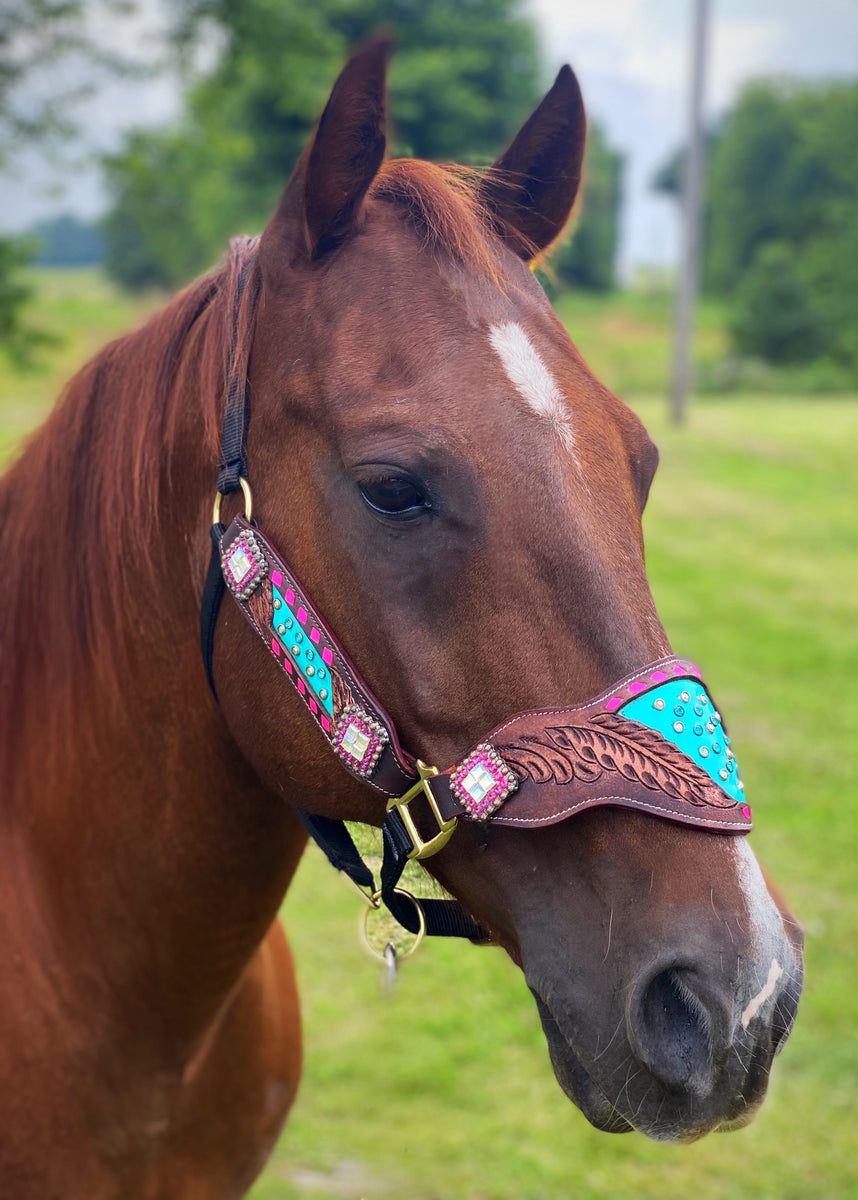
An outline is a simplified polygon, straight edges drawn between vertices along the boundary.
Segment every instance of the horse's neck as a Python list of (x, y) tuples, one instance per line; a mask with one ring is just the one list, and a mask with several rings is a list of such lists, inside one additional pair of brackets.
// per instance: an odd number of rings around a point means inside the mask
[[(264, 788), (238, 752), (207, 688), (200, 660), (197, 615), (207, 539), (205, 524), (213, 467), (189, 421), (187, 443), (173, 449), (182, 503), (163, 508), (150, 545), (129, 567), (141, 575), (129, 590), (124, 644), (97, 644), (66, 685), (71, 696), (51, 696), (51, 654), (59, 653), (63, 630), (49, 631), (33, 651), (6, 621), (1, 653), (27, 655), (16, 717), (16, 739), (0, 766), (9, 797), (0, 814), (17, 855), (3, 889), (12, 897), (4, 919), (13, 939), (48, 938), (50, 973), (65, 975), (59, 984), (84, 1010), (106, 1007), (137, 1044), (148, 1034), (181, 1050), (200, 1036), (230, 992), (274, 916), (305, 844), (304, 832), (289, 806)], [(57, 486), (44, 487), (47, 429), (0, 488), (0, 510), (10, 508), (14, 491), (26, 509), (27, 540), (34, 556), (53, 544)], [(62, 611), (51, 611), (71, 589), (98, 586), (98, 579), (52, 579), (56, 563), (45, 562), (34, 575), (21, 572), (20, 587), (39, 590), (32, 602), (46, 598), (44, 620), (63, 621)], [(100, 462), (89, 461), (89, 485), (98, 495)], [(200, 412), (199, 396), (188, 393), (181, 403), (188, 413)], [(65, 709), (65, 723), (50, 720), (53, 701)], [(104, 553), (122, 554), (123, 546), (105, 546)], [(92, 533), (82, 524), (76, 535), (82, 540)]]

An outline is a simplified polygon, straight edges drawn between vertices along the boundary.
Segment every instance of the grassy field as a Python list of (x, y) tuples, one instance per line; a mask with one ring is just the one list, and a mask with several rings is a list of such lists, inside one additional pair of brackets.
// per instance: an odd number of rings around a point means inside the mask
[[(624, 299), (591, 305), (578, 296), (558, 306), (586, 357), (642, 414), (663, 454), (646, 519), (649, 572), (659, 609), (676, 649), (700, 661), (729, 718), (757, 824), (752, 843), (765, 866), (780, 883), (807, 928), (807, 986), (795, 1033), (775, 1069), (769, 1102), (751, 1128), (686, 1147), (657, 1146), (636, 1135), (609, 1137), (592, 1130), (562, 1095), (553, 1079), (535, 1009), (518, 972), (498, 953), (465, 945), (431, 944), (407, 965), (394, 995), (381, 992), (378, 970), (358, 947), (358, 901), (315, 851), (308, 852), (283, 913), (296, 956), (304, 1008), (306, 1064), (301, 1094), (278, 1149), (252, 1195), (255, 1200), (359, 1200), (722, 1200), (827, 1200), (858, 1197), (858, 1038), (856, 753), (858, 725), (858, 396), (829, 401), (742, 397), (699, 402), (682, 432), (666, 425), (663, 399), (646, 396), (663, 386), (667, 311)], [(68, 329), (69, 344), (39, 375), (20, 379), (0, 370), (0, 446), (10, 447), (47, 408), (60, 380), (95, 344), (137, 316), (141, 308), (111, 294), (96, 276), (49, 277), (44, 321)], [(723, 336), (712, 312), (704, 320), (701, 345), (715, 348)]]

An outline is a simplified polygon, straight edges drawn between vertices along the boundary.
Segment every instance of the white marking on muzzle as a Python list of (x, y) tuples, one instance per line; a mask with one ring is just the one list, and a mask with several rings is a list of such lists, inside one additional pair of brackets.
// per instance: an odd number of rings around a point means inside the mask
[(742, 1027), (746, 1029), (751, 1021), (766, 1002), (774, 993), (777, 983), (785, 971), (778, 961), (773, 958), (765, 985), (750, 1001), (743, 1012), (741, 1019)]
[(741, 1025), (745, 1029), (775, 992), (779, 980), (784, 974), (784, 969), (777, 956), (784, 952), (784, 935), (782, 918), (769, 892), (755, 855), (746, 837), (732, 839), (739, 885), (744, 894), (750, 928), (748, 964), (756, 963), (761, 965), (767, 961), (771, 963), (765, 984), (749, 1002), (742, 1013)]
[(502, 364), (506, 375), (533, 412), (547, 420), (567, 450), (571, 450), (574, 443), (574, 435), (563, 395), (553, 376), (521, 326), (513, 321), (491, 326), (489, 333), (490, 341)]

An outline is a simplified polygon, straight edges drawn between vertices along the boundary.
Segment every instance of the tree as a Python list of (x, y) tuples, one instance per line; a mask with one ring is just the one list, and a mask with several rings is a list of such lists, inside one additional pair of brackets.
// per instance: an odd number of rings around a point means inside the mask
[(608, 145), (598, 124), (591, 122), (588, 131), (580, 215), (572, 227), (572, 232), (554, 252), (551, 259), (552, 271), (561, 284), (593, 291), (608, 291), (615, 285), (615, 264), (621, 197), (623, 156)]
[[(131, 6), (123, 0), (5, 0), (0, 7), (0, 174), (9, 169), (19, 148), (37, 143), (54, 146), (67, 144), (74, 132), (74, 102), (90, 92), (94, 65), (111, 70), (129, 65), (97, 46), (89, 30), (98, 26), (99, 11), (128, 12)], [(35, 346), (49, 339), (27, 324), (23, 311), (34, 290), (22, 273), (36, 245), (28, 239), (0, 237), (0, 349), (17, 361), (25, 361)], [(82, 72), (70, 75), (56, 68), (71, 61), (88, 64), (89, 81), (84, 84)]]
[(734, 344), (741, 353), (759, 356), (774, 364), (802, 362), (815, 358), (825, 349), (824, 335), (802, 280), (790, 247), (785, 242), (765, 242), (760, 247), (735, 289), (734, 302), (729, 324)]
[[(732, 328), (737, 349), (775, 362), (808, 361), (825, 354), (858, 379), (858, 337), (854, 315), (858, 307), (858, 82), (818, 85), (781, 82), (754, 83), (745, 90), (714, 136), (707, 190), (707, 226), (704, 261), (704, 287), (733, 300)], [(669, 191), (674, 173), (668, 163), (655, 183)]]
[(31, 236), (37, 247), (32, 261), (37, 265), (61, 266), (94, 265), (103, 260), (102, 240), (97, 229), (73, 216), (66, 214), (39, 223), (33, 228)]
[(134, 132), (107, 165), (112, 204), (104, 227), (109, 271), (127, 286), (176, 285), (210, 264), (221, 253), (227, 237), (240, 229), (262, 227), (325, 102), (331, 84), (349, 48), (382, 23), (394, 27), (398, 47), (391, 70), (394, 152), (475, 163), (488, 162), (512, 135), (538, 96), (538, 56), (533, 25), (520, 14), (520, 0), (320, 0), (312, 6), (297, 0), (184, 0), (173, 36), (180, 52), (195, 44), (203, 28), (218, 30), (223, 47), (214, 67), (188, 87), (183, 121), (173, 132)]

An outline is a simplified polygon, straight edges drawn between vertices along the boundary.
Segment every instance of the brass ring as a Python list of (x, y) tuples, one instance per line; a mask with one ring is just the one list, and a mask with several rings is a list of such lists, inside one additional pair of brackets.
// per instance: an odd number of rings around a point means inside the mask
[[(411, 934), (415, 939), (414, 943), (408, 950), (401, 954), (397, 954), (397, 960), (403, 961), (415, 953), (426, 935), (426, 920), (424, 911), (418, 899), (407, 890), (397, 887), (393, 889), (396, 894), (406, 897), (413, 903), (418, 913), (419, 921), (419, 927), (416, 934)], [(375, 950), (369, 939), (367, 930), (369, 915), (380, 908), (381, 890), (373, 894), (371, 905), (364, 909), (360, 918), (360, 927), (365, 944), (369, 952), (376, 958), (385, 961), (384, 954)]]
[[(244, 498), (245, 505), (244, 512), (245, 519), (250, 523), (252, 512), (252, 495), (249, 483), (245, 477), (239, 476), (239, 482)], [(218, 491), (214, 502), (212, 524), (220, 524), (222, 504), (224, 498), (224, 494)]]

